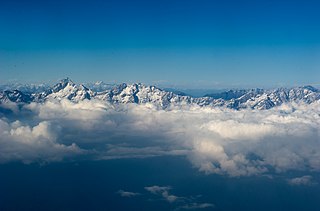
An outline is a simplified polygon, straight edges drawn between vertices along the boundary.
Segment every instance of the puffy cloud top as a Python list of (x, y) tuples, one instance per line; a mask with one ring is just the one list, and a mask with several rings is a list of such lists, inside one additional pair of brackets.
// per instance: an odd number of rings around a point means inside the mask
[(116, 105), (98, 100), (86, 100), (75, 102), (54, 99), (41, 103), (32, 103), (25, 105), (21, 108), (16, 107), (13, 113), (2, 113), (0, 121), (0, 163), (20, 160), (26, 163), (59, 161), (67, 159), (115, 159), (135, 157), (143, 158), (153, 156), (184, 156), (189, 159), (193, 166), (206, 173), (225, 174), (231, 176), (239, 176), (267, 174), (271, 172), (285, 172), (290, 170), (313, 171), (320, 171), (320, 136), (320, 102), (309, 104), (287, 104), (268, 110), (235, 110), (224, 108), (212, 108), (187, 105), (183, 108), (166, 110), (159, 109), (151, 104), (122, 104)]

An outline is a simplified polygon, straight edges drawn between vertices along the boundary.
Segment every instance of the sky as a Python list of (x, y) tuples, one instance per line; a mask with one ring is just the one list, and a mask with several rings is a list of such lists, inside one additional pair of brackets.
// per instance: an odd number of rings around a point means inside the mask
[(16, 81), (21, 82), (54, 82), (62, 78), (69, 77), (76, 82), (104, 81), (117, 83), (124, 82), (140, 82), (148, 84), (159, 84), (164, 86), (198, 88), (255, 87), (293, 86), (310, 84), (316, 86), (320, 84), (320, 24), (319, 1), (275, 0), (246, 0), (242, 1), (230, 0), (223, 1), (191, 0), (136, 1), (116, 0), (103, 1), (99, 0), (84, 1), (62, 0), (49, 1), (31, 0), (0, 1), (0, 82)]

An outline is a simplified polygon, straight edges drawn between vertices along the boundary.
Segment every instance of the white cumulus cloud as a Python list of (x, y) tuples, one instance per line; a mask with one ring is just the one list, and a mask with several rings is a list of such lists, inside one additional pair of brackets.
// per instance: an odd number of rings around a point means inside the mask
[(42, 103), (33, 103), (15, 111), (14, 114), (2, 114), (0, 121), (0, 162), (9, 162), (13, 160), (19, 160), (25, 162), (42, 162), (57, 161), (84, 155), (86, 159), (95, 159), (145, 158), (155, 156), (185, 156), (193, 166), (208, 174), (212, 173), (233, 176), (241, 176), (267, 174), (271, 172), (276, 172), (280, 173), (292, 170), (309, 171), (320, 171), (320, 107), (320, 101), (309, 105), (301, 104), (284, 105), (268, 110), (236, 110), (221, 108), (202, 108), (198, 106), (187, 106), (162, 110), (148, 104), (144, 105), (129, 104), (113, 105), (106, 102), (94, 100), (74, 103), (67, 100), (57, 101), (53, 100)]

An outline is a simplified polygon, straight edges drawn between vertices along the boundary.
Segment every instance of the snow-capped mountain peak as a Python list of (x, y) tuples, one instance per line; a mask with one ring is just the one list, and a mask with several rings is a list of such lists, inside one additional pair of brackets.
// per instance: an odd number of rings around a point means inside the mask
[(78, 101), (86, 99), (90, 100), (91, 98), (94, 94), (94, 92), (89, 89), (82, 84), (78, 85), (74, 83), (71, 79), (67, 78), (63, 79), (55, 85), (53, 87), (51, 90), (49, 90), (45, 96), (42, 96), (46, 99), (57, 99), (59, 100), (64, 99), (68, 99), (74, 101)]
[(70, 87), (74, 87), (75, 85), (75, 84), (71, 79), (67, 78), (65, 79), (63, 79), (55, 85), (53, 86), (52, 91), (55, 92), (59, 92), (61, 90), (67, 88), (65, 87), (69, 87), (70, 90)]
[(109, 102), (115, 104), (123, 104), (132, 103), (141, 104), (150, 103), (165, 110), (171, 106), (181, 106), (192, 105), (215, 107), (225, 107), (233, 109), (242, 109), (246, 108), (257, 109), (269, 109), (284, 103), (301, 102), (309, 104), (320, 100), (320, 91), (312, 86), (306, 86), (293, 88), (289, 89), (285, 88), (280, 88), (272, 90), (255, 89), (243, 90), (231, 90), (224, 92), (197, 98), (186, 95), (181, 95), (168, 91), (163, 90), (154, 86), (148, 86), (140, 83), (128, 84), (124, 83), (116, 85), (105, 84), (102, 82), (91, 84), (90, 87), (94, 87), (99, 91), (94, 91), (83, 84), (75, 84), (71, 79), (67, 78), (60, 81), (51, 88), (50, 87), (41, 93), (30, 93), (25, 91), (13, 90), (8, 90), (0, 92), (0, 103), (11, 102), (21, 103), (42, 102), (52, 99), (57, 100), (67, 99), (74, 102), (94, 99)]

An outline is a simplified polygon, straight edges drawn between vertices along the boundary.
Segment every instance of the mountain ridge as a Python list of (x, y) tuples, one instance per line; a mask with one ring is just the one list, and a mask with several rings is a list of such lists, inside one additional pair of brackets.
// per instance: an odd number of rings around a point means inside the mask
[(212, 94), (208, 94), (203, 97), (193, 97), (184, 93), (182, 94), (162, 89), (155, 86), (150, 86), (139, 83), (128, 84), (124, 83), (116, 85), (105, 84), (101, 82), (90, 85), (96, 86), (95, 91), (83, 84), (76, 84), (69, 77), (61, 80), (55, 85), (47, 87), (43, 85), (38, 90), (34, 85), (29, 91), (25, 85), (23, 90), (16, 90), (18, 89), (0, 91), (0, 103), (5, 103), (10, 102), (24, 104), (35, 102), (41, 103), (51, 99), (58, 100), (66, 99), (74, 102), (78, 102), (84, 100), (91, 100), (93, 99), (105, 101), (115, 104), (125, 104), (130, 103), (141, 104), (150, 103), (163, 109), (166, 109), (171, 106), (182, 106), (194, 104), (199, 106), (218, 107), (225, 107), (238, 110), (247, 108), (263, 110), (272, 108), (280, 105), (284, 103), (301, 102), (309, 104), (320, 100), (320, 91), (314, 87), (309, 85), (305, 86), (290, 88), (279, 88), (270, 90), (258, 89), (260, 88), (253, 89), (229, 90), (224, 92)]

